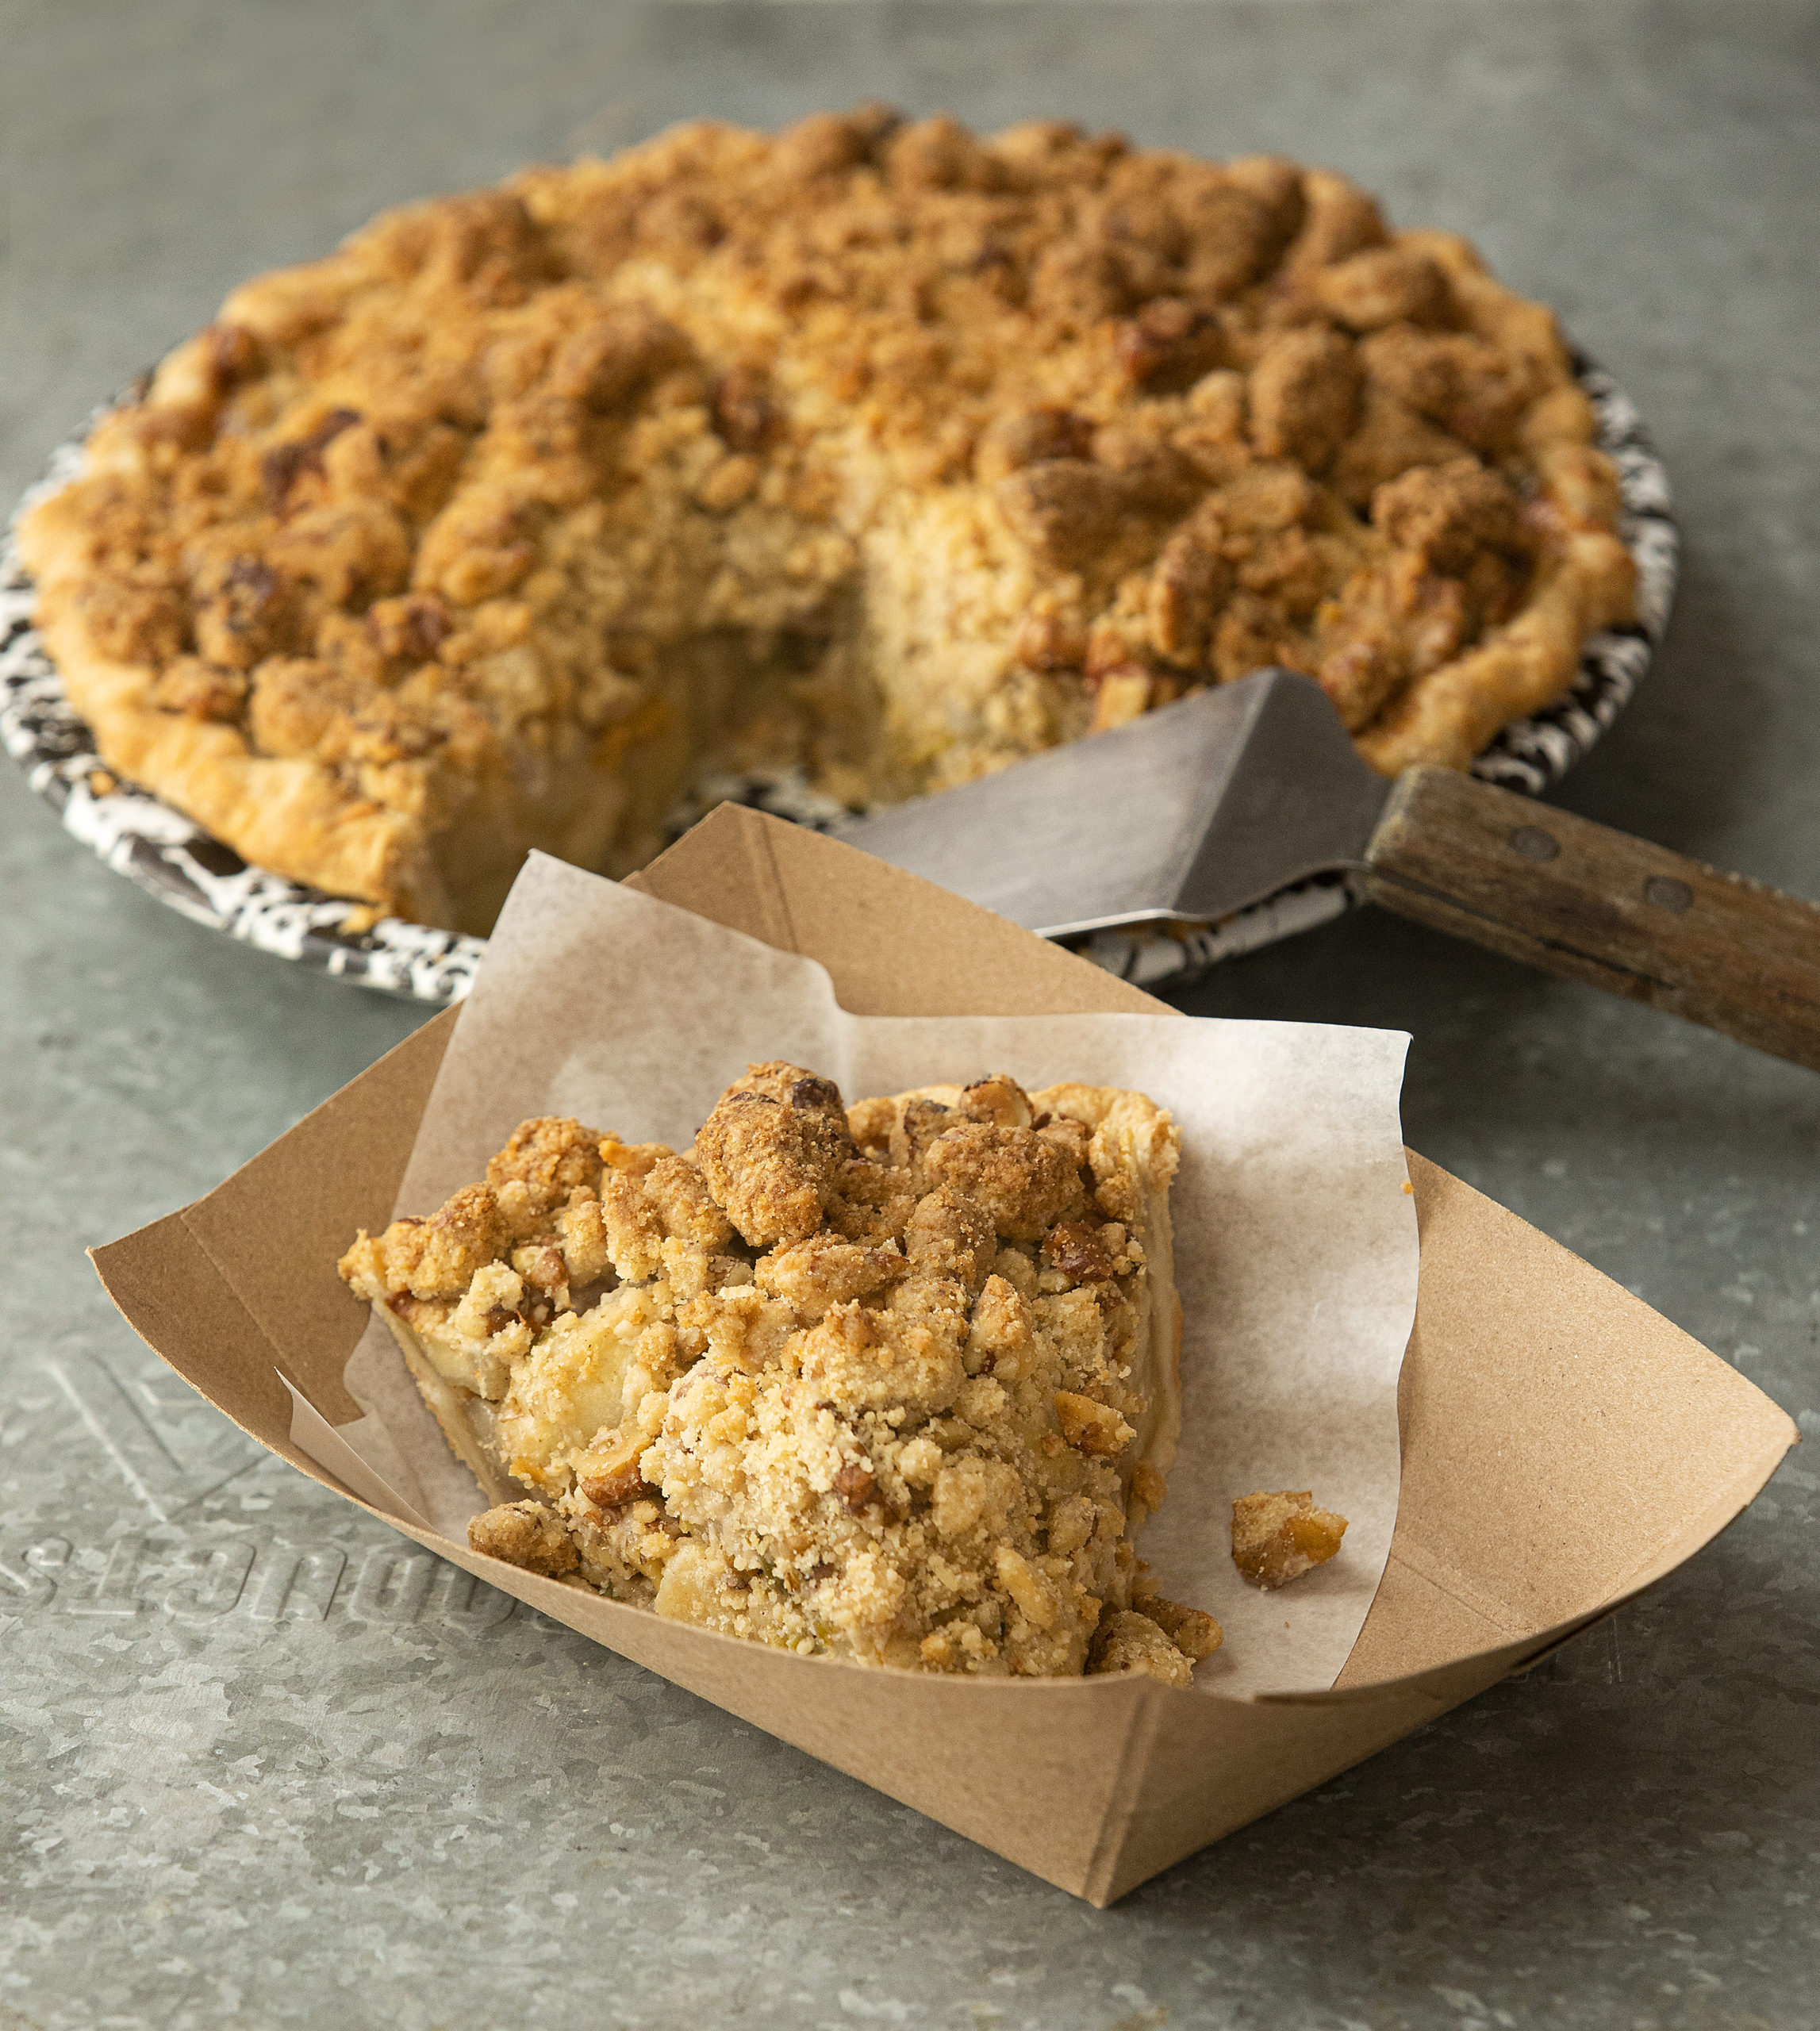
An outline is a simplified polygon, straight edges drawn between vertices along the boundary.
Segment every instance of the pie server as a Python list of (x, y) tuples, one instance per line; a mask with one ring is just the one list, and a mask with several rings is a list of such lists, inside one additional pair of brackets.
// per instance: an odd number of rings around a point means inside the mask
[(1315, 876), (1341, 872), (1370, 901), (1550, 972), (1637, 999), (1820, 1070), (1820, 908), (1453, 770), (1423, 766), (1386, 780), (1365, 764), (1317, 684), (1286, 670), (1265, 669), (955, 789), (920, 798), (842, 829), (842, 839), (1051, 939), (1143, 923), (1215, 923)]

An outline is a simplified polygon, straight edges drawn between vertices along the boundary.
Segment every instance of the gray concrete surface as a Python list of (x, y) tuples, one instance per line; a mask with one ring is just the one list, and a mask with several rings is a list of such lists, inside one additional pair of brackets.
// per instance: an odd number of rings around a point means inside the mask
[[(0, 769), (0, 1156), (9, 1265), (0, 1280), (0, 2026), (44, 2031), (263, 2025), (501, 2031), (523, 2025), (1146, 2027), (1796, 2027), (1820, 2021), (1819, 1464), (1799, 1451), (1747, 1518), (1616, 1625), (1098, 1914), (578, 1639), (405, 1556), (401, 1541), (263, 1456), (150, 1359), (106, 1305), (79, 1252), (203, 1191), (409, 1029), (417, 1015), (228, 945), (162, 911), (94, 862)], [(1672, 464), (1689, 540), (1684, 589), (1668, 650), (1624, 723), (1564, 793), (1572, 808), (1820, 896), (1815, 662), (1819, 631), (1816, 16), (1807, 6), (1290, 0), (1265, 6), (634, 8), (573, 0), (13, 5), (5, 71), (10, 206), (0, 478), (10, 495), (90, 404), (195, 324), (243, 273), (317, 251), (377, 205), (708, 112), (764, 121), (870, 94), (990, 121), (1046, 109), (1214, 152), (1269, 147), (1340, 163), (1386, 192), (1397, 214), (1474, 233), (1507, 278), (1552, 300), (1641, 401)], [(1361, 918), (1233, 967), (1192, 997), (1195, 1008), (1407, 1026), (1409, 1138), (1641, 1293), (1820, 1430), (1820, 1079), (1394, 923)]]

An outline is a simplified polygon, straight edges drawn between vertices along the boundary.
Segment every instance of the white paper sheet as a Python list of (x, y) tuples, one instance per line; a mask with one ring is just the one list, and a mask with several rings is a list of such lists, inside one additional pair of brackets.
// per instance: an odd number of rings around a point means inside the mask
[[(1396, 1383), (1415, 1307), (1419, 1246), (1398, 1116), (1405, 1034), (1315, 1025), (1125, 1015), (920, 1019), (855, 1017), (839, 1008), (823, 967), (540, 855), (515, 887), (447, 1051), (398, 1195), (395, 1213), (428, 1213), (483, 1169), (521, 1119), (549, 1113), (685, 1150), (722, 1090), (750, 1062), (784, 1058), (837, 1079), (848, 1100), (1006, 1071), (1030, 1089), (1068, 1080), (1138, 1088), (1173, 1112), (1184, 1152), (1173, 1200), (1177, 1284), (1185, 1310), (1183, 1430), (1168, 1498), (1138, 1543), (1169, 1597), (1208, 1610), (1225, 1626), (1224, 1647), (1196, 1669), (1196, 1685), (1238, 1695), (1330, 1687), (1352, 1648), (1382, 1575), (1395, 1523), (1400, 1478)], [(346, 1384), (367, 1415), (337, 1434), (441, 1531), (458, 1540), (484, 1501), (418, 1397), (389, 1333), (375, 1320), (348, 1365)], [(1350, 1523), (1335, 1560), (1277, 1592), (1260, 1592), (1241, 1580), (1230, 1558), (1231, 1502), (1257, 1489), (1306, 1489)]]

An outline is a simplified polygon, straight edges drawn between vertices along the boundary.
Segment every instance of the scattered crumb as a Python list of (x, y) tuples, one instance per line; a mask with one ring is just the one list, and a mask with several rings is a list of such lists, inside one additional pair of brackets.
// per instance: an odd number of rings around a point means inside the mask
[(1276, 1589), (1334, 1557), (1348, 1526), (1346, 1518), (1315, 1507), (1310, 1492), (1257, 1492), (1233, 1501), (1232, 1557), (1242, 1575), (1253, 1584), (1265, 1589)]

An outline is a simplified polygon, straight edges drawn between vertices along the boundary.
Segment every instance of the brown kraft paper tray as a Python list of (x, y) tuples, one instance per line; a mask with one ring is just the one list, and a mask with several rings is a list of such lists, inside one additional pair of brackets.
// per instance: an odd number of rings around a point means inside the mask
[[(1422, 1245), (1419, 1305), (1399, 1387), (1403, 1458), (1400, 1503), (1388, 1565), (1358, 1641), (1330, 1691), (1244, 1697), (1168, 1687), (1146, 1676), (969, 1680), (804, 1658), (666, 1621), (496, 1561), (373, 1509), (406, 1536), (596, 1641), (1102, 1907), (1178, 1860), (1319, 1784), (1540, 1657), (1687, 1560), (1750, 1503), (1799, 1434), (1786, 1415), (1733, 1369), (1589, 1265), (1438, 1167), (1411, 1154)], [(354, 1231), (385, 1224), (458, 1008), (436, 1017), (202, 1200), (94, 1253), (105, 1286), (140, 1336), (241, 1429), (326, 1488), (359, 1500), (294, 1443), (287, 1378), (333, 1424), (360, 1415), (341, 1377), (367, 1315), (334, 1269)], [(724, 806), (632, 881), (637, 888), (827, 968), (843, 1007), (880, 1016), (1171, 1011), (1101, 970), (958, 898), (838, 843), (751, 811)]]

